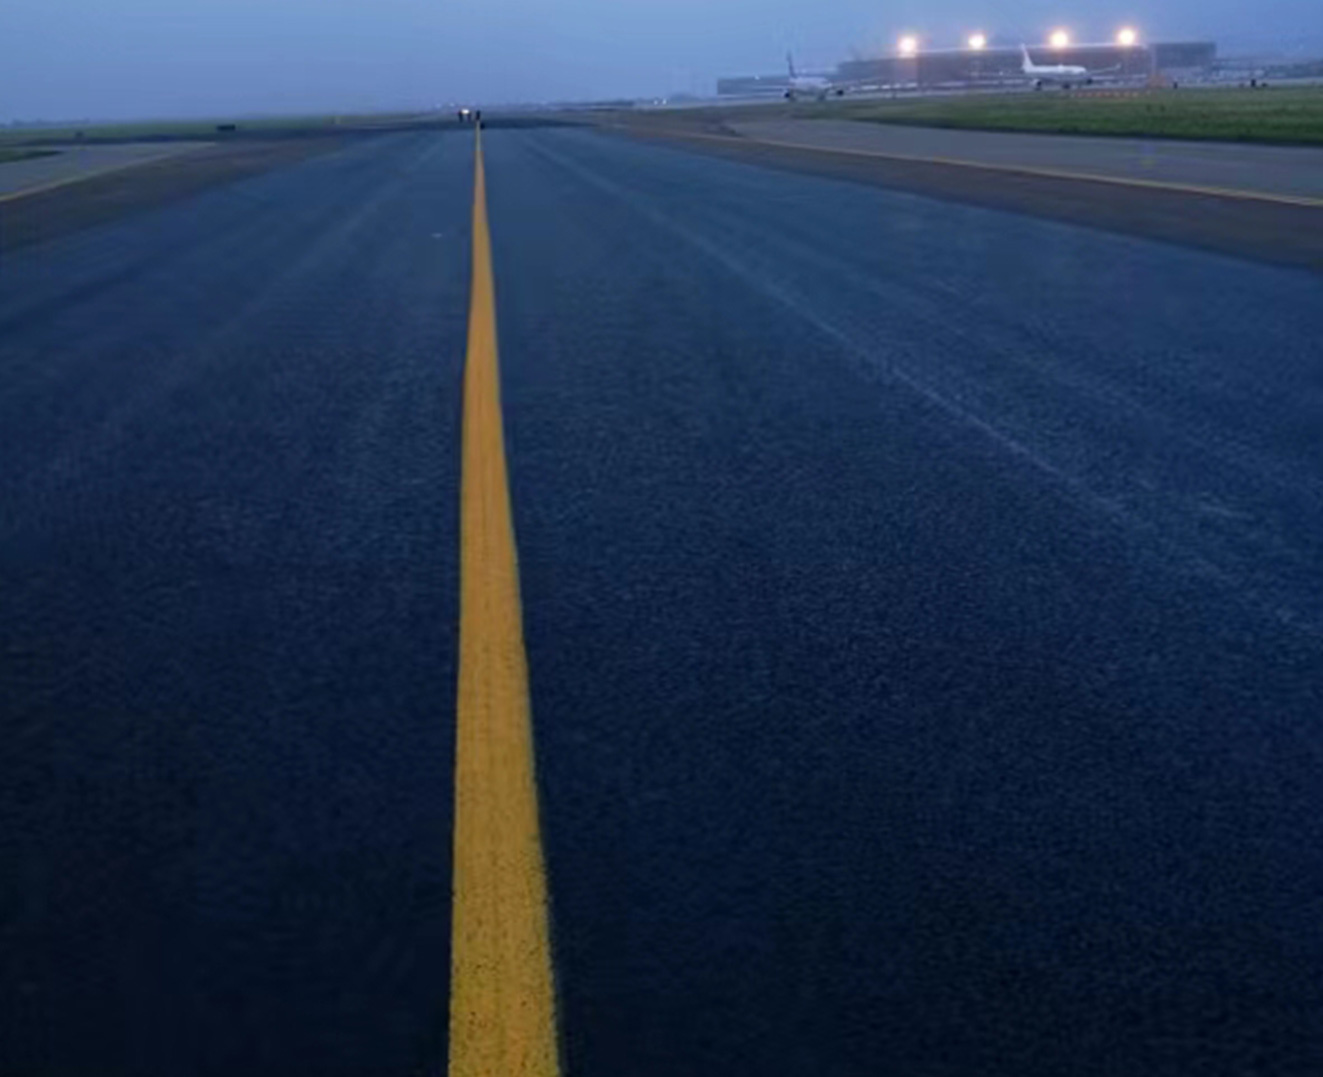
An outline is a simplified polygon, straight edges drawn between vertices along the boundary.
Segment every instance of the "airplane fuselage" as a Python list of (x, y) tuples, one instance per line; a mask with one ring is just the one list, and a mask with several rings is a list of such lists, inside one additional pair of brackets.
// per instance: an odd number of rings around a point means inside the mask
[(816, 97), (820, 100), (824, 100), (829, 96), (844, 96), (845, 86), (835, 84), (829, 79), (823, 76), (803, 75), (798, 74), (791, 53), (787, 52), (786, 58), (789, 77), (787, 88), (784, 95), (787, 100), (793, 101), (800, 97)]
[(1080, 79), (1088, 77), (1088, 69), (1080, 66), (1066, 65), (1030, 65), (1024, 73), (1035, 77), (1057, 79), (1065, 78)]
[(1042, 65), (1034, 64), (1026, 49), (1022, 49), (1022, 71), (1025, 76), (1033, 80), (1037, 88), (1050, 83), (1059, 84), (1067, 88), (1073, 84), (1086, 84), (1092, 81), (1088, 69), (1082, 66), (1061, 64), (1051, 65)]
[(788, 99), (793, 100), (798, 97), (813, 97), (824, 98), (835, 92), (831, 83), (828, 79), (822, 77), (808, 76), (795, 76), (790, 81), (785, 95)]

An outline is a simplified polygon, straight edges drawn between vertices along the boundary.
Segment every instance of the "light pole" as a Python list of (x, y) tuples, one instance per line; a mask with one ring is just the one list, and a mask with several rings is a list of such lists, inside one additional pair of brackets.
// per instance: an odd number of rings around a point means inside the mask
[[(898, 44), (899, 57), (906, 63), (897, 65), (896, 75), (903, 69), (912, 70), (914, 75), (914, 81), (917, 89), (918, 80), (917, 76), (918, 70), (917, 56), (919, 44), (916, 36), (909, 34), (900, 37)], [(893, 80), (893, 97), (894, 93), (895, 80)]]
[(987, 40), (986, 35), (981, 32), (976, 32), (968, 38), (968, 47), (975, 53), (973, 68), (973, 79), (976, 84), (981, 82), (981, 52), (986, 48)]

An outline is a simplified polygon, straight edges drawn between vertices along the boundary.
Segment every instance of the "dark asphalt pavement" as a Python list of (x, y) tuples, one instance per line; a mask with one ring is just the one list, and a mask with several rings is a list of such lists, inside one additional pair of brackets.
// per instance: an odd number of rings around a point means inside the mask
[(1150, 182), (1170, 183), (1323, 201), (1323, 147), (1148, 138), (1098, 137), (1004, 131), (964, 130), (822, 118), (812, 119), (738, 120), (728, 125), (733, 132), (752, 138), (839, 149), (946, 159), (1013, 168), (1039, 168)]
[(394, 135), (6, 258), (0, 265), (0, 564), (0, 682), (4, 687), (4, 951), (0, 1074), (10, 1075), (407, 1074), (443, 1058), (448, 965), (460, 372), (466, 331), (472, 135)]
[[(515, 130), (484, 136), (510, 464), (568, 1074), (1317, 1074), (1323, 1055), (1323, 278), (1101, 231), (758, 167), (576, 130)], [(392, 135), (0, 259), (0, 660), (7, 751), (0, 755), (0, 1074), (435, 1074), (445, 1067), (460, 401), (473, 147), (464, 135)]]

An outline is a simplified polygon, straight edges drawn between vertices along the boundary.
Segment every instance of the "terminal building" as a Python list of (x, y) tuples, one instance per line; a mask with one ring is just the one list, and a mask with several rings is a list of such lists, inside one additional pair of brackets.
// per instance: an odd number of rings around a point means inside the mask
[[(921, 50), (911, 55), (895, 55), (843, 61), (831, 77), (835, 82), (878, 87), (907, 86), (932, 87), (986, 84), (990, 85), (1023, 80), (1021, 51), (1018, 44), (1013, 47), (989, 47), (982, 49)], [(1056, 47), (1047, 44), (1029, 47), (1034, 63), (1078, 65), (1107, 78), (1138, 79), (1156, 75), (1184, 77), (1214, 68), (1217, 47), (1211, 42), (1160, 42), (1149, 45), (1085, 44)], [(719, 78), (717, 94), (745, 96), (782, 95), (789, 86), (786, 75)]]

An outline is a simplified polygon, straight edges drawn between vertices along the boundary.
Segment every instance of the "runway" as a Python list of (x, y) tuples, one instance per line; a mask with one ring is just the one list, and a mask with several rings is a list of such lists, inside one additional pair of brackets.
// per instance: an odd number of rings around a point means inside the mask
[[(475, 235), (472, 133), (393, 133), (8, 253), (0, 261), (0, 681), (10, 750), (0, 765), (7, 877), (0, 1072), (98, 1075), (444, 1073), (453, 1054), (452, 916), (462, 898), (451, 848), (544, 865), (558, 1066), (565, 1074), (1314, 1074), (1323, 1060), (1323, 867), (1315, 854), (1323, 835), (1323, 468), (1323, 280), (1316, 274), (1054, 220), (718, 158), (576, 128), (485, 131), (485, 215)], [(454, 805), (461, 629), (502, 578), (521, 619), (482, 614), (526, 651), (537, 852), (510, 853), (531, 831), (493, 819), (459, 840)], [(461, 509), (497, 505), (509, 498), (512, 571), (461, 556)], [(484, 245), (492, 271), (491, 325), (483, 331), (475, 287)], [(487, 347), (500, 380), (463, 387)], [(508, 788), (499, 754), (487, 793)]]
[(49, 190), (65, 184), (205, 148), (207, 142), (172, 142), (76, 147), (61, 147), (54, 155), (5, 163), (0, 168), (0, 200), (7, 200), (39, 190)]
[(840, 120), (756, 120), (731, 123), (734, 132), (756, 140), (780, 141), (822, 149), (836, 149), (958, 161), (1000, 168), (1037, 169), (1151, 184), (1167, 184), (1273, 198), (1313, 200), (1323, 206), (1323, 148), (1198, 142), (1163, 139), (1092, 137), (956, 130)]

